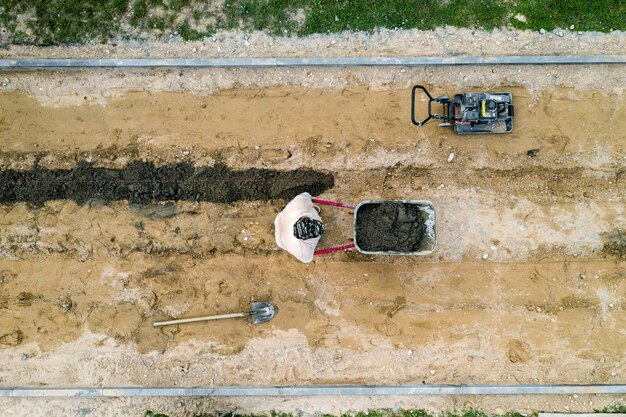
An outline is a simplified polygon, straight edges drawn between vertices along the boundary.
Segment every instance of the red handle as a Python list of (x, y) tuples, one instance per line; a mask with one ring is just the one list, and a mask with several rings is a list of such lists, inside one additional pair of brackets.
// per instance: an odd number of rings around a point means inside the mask
[(356, 207), (352, 205), (343, 204), (343, 203), (329, 201), (317, 199), (312, 199), (312, 202), (319, 204), (327, 205), (346, 208), (353, 209)]
[[(319, 255), (342, 251), (351, 249), (355, 247), (354, 243), (347, 245), (320, 250), (315, 251), (313, 255)], [(313, 203), (351, 209), (355, 209), (355, 206), (341, 203), (318, 199), (312, 199)]]
[(351, 249), (355, 247), (355, 244), (350, 244), (348, 245), (347, 245), (336, 247), (320, 250), (314, 252), (314, 255), (318, 255), (336, 252)]

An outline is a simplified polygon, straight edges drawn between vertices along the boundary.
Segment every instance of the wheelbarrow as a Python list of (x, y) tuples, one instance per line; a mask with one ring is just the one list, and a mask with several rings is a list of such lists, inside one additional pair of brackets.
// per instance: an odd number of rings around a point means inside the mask
[[(354, 248), (361, 253), (371, 255), (412, 255), (423, 256), (431, 254), (436, 246), (436, 217), (434, 207), (430, 201), (424, 200), (366, 200), (362, 201), (355, 206), (341, 203), (317, 199), (312, 199), (313, 203), (349, 209), (353, 210), (354, 220), (354, 237), (351, 239), (352, 243), (345, 245), (318, 250), (313, 253), (319, 255), (348, 250)], [(408, 252), (390, 250), (388, 251), (373, 251), (365, 249), (359, 246), (358, 231), (357, 224), (359, 217), (359, 211), (365, 207), (373, 205), (379, 205), (383, 203), (401, 203), (407, 205), (415, 205), (419, 209), (420, 215), (425, 227), (425, 230), (422, 238), (418, 245), (417, 250)]]

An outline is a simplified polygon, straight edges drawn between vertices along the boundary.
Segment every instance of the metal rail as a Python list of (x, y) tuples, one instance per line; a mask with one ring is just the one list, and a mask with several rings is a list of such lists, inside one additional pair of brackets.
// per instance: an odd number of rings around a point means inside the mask
[(383, 386), (350, 385), (340, 386), (250, 386), (196, 387), (112, 387), (90, 388), (62, 388), (44, 387), (30, 388), (26, 387), (0, 388), (0, 397), (17, 397), (21, 398), (42, 397), (189, 397), (193, 396), (216, 397), (263, 396), (281, 397), (304, 396), (372, 396), (395, 395), (401, 396), (452, 395), (592, 395), (608, 394), (619, 395), (626, 394), (626, 384), (587, 385), (425, 385)]
[(285, 67), (333, 67), (354, 66), (381, 67), (400, 66), (404, 67), (421, 66), (495, 65), (559, 65), (604, 64), (626, 64), (626, 55), (593, 55), (589, 56), (466, 56), (398, 57), (320, 57), (298, 58), (265, 57), (203, 58), (170, 58), (166, 59), (138, 58), (82, 59), (0, 59), (0, 69), (72, 69), (97, 68), (262, 68)]

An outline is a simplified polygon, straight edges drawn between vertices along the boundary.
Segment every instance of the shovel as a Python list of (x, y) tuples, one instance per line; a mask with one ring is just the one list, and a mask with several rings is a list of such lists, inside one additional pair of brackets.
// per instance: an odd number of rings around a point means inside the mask
[(272, 319), (275, 314), (275, 306), (269, 302), (253, 302), (251, 305), (251, 311), (239, 313), (234, 313), (199, 317), (183, 319), (158, 322), (153, 323), (153, 327), (158, 327), (170, 325), (187, 323), (231, 318), (245, 317), (250, 316), (252, 324), (259, 324), (264, 323)]

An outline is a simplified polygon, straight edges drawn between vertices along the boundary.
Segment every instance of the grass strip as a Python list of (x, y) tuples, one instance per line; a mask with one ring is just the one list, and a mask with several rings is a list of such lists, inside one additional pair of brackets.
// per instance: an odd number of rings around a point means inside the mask
[(599, 31), (626, 30), (626, 0), (519, 0), (515, 1), (471, 0), (387, 0), (383, 1), (365, 0), (226, 0), (222, 3), (196, 0), (0, 0), (0, 23), (5, 43), (42, 45), (83, 44), (89, 42), (104, 42), (119, 39), (142, 39), (150, 36), (163, 37), (178, 35), (185, 40), (198, 40), (214, 34), (216, 30), (261, 30), (273, 35), (296, 36), (347, 31), (373, 31), (380, 28), (429, 30), (445, 26), (491, 30), (498, 28), (511, 28), (537, 30), (572, 29), (579, 31)]

